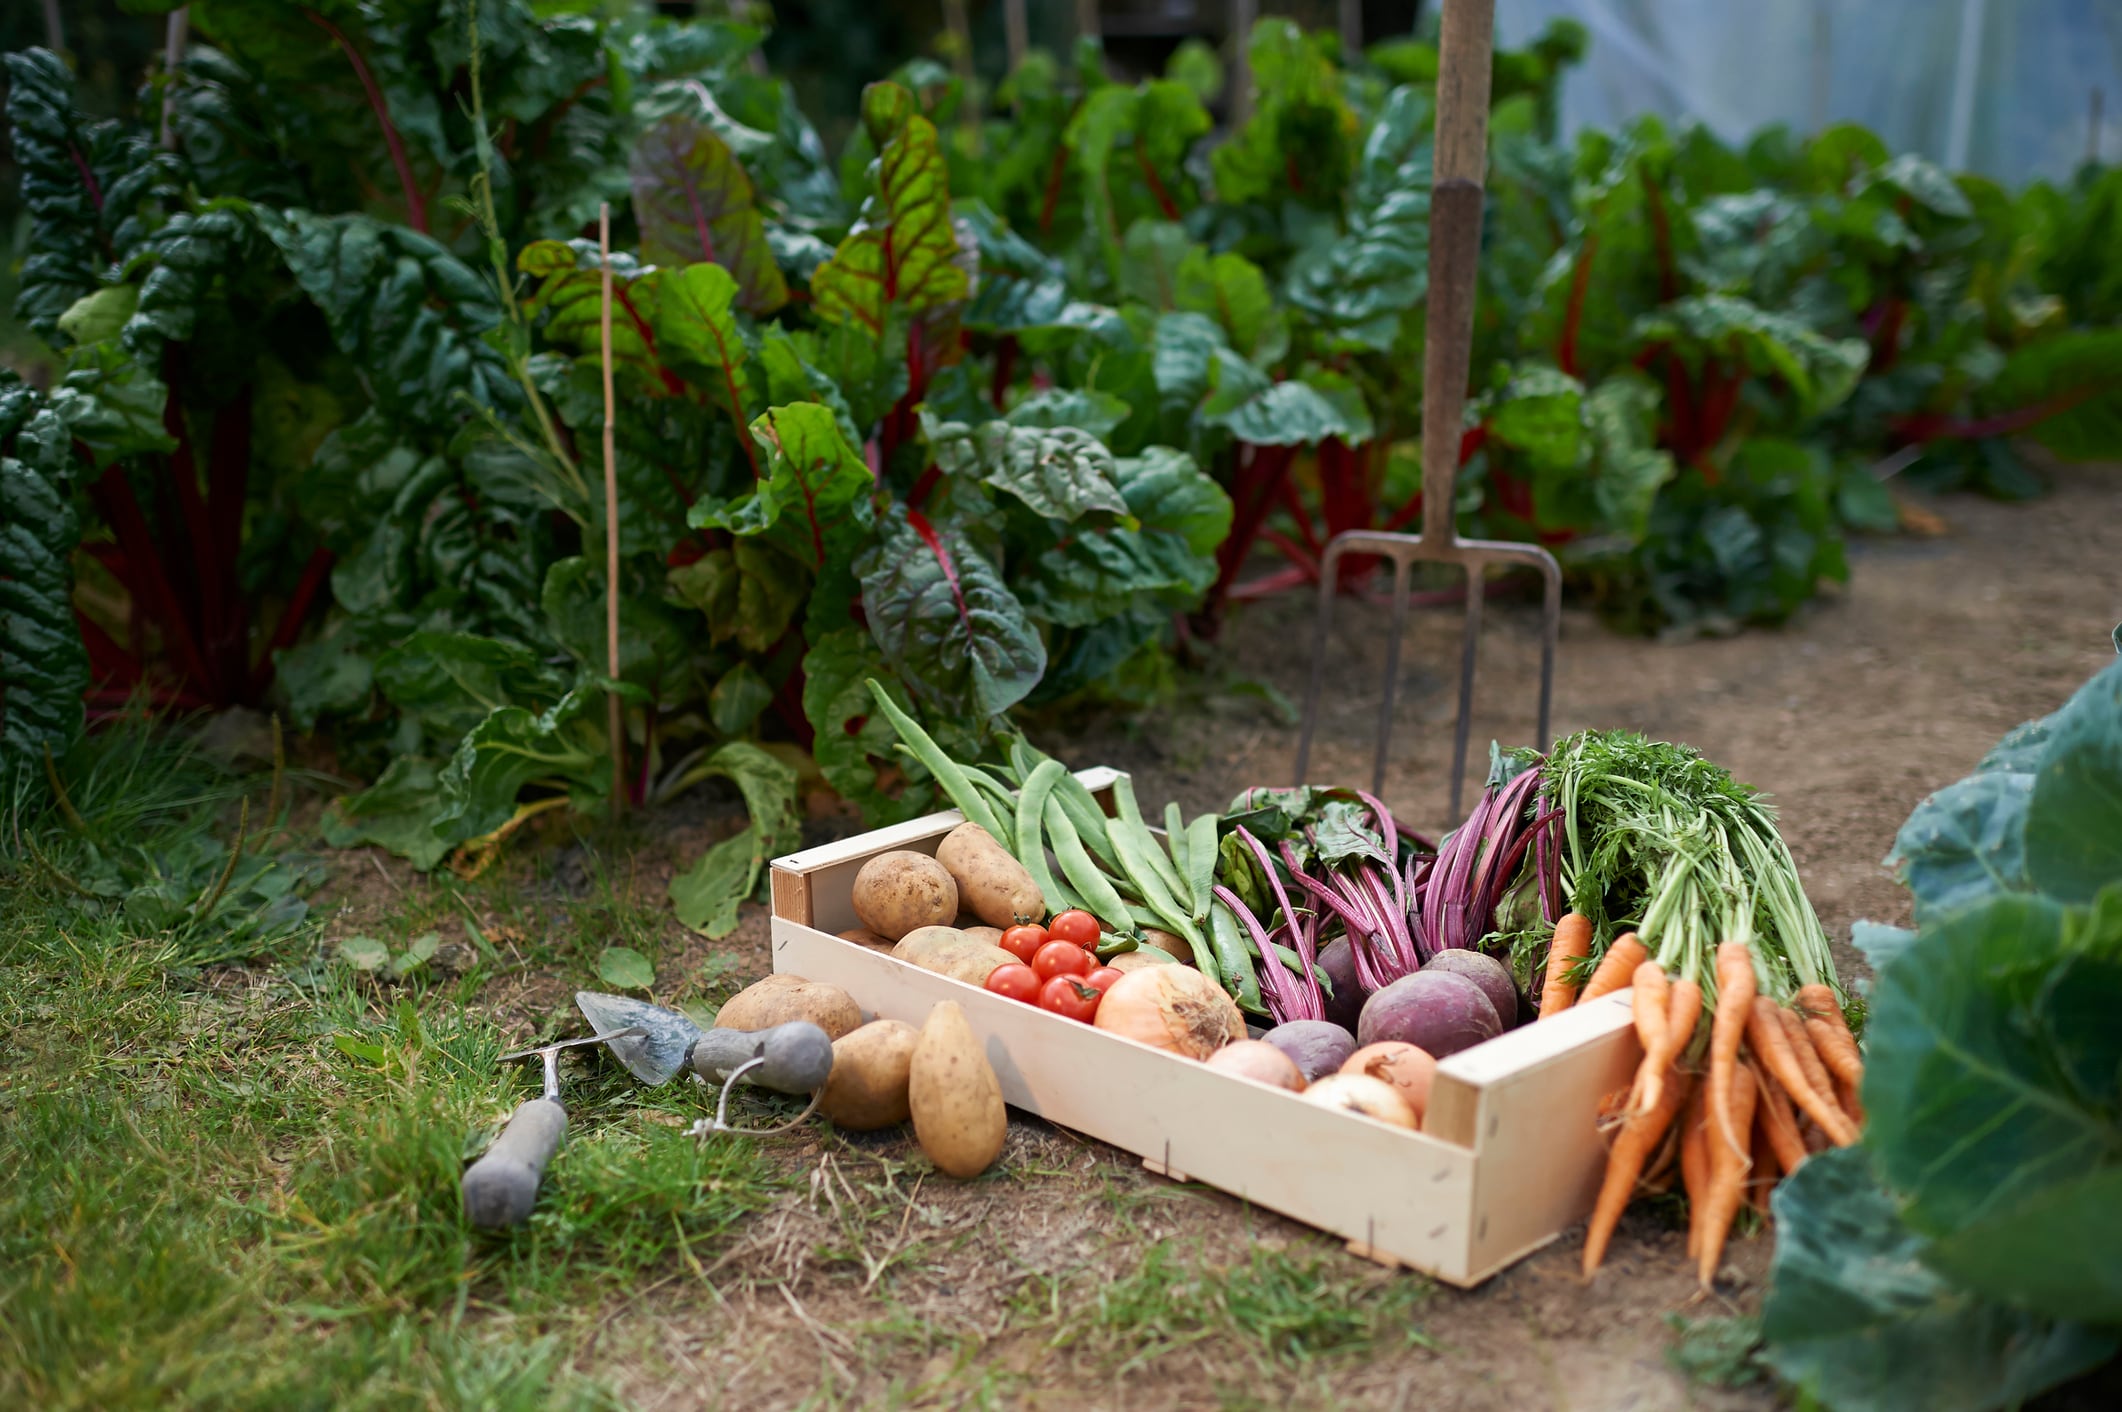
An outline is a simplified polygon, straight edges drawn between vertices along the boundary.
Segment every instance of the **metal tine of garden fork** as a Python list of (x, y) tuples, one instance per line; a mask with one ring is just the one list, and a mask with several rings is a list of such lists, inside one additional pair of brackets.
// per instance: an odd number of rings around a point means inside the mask
[(1551, 554), (1535, 544), (1458, 540), (1453, 513), (1477, 285), (1493, 31), (1493, 0), (1444, 0), (1431, 212), (1423, 403), (1423, 531), (1418, 535), (1352, 529), (1335, 536), (1321, 556), (1319, 621), (1296, 761), (1296, 783), (1303, 784), (1323, 682), (1340, 560), (1350, 551), (1378, 555), (1393, 562), (1392, 624), (1373, 771), (1373, 792), (1382, 795), (1413, 565), (1420, 562), (1454, 563), (1464, 568), (1468, 578), (1450, 793), (1450, 818), (1459, 819), (1487, 568), (1491, 564), (1531, 566), (1543, 575), (1542, 655), (1537, 744), (1547, 745), (1560, 611), (1561, 570)]

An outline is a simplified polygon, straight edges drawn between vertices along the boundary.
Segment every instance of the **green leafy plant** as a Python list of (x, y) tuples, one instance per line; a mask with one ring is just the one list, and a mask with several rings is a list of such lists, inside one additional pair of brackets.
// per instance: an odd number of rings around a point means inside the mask
[(2012, 731), (1972, 775), (1925, 801), (1901, 832), (1893, 857), (1916, 900), (1915, 933), (1875, 927), (1859, 934), (1879, 972), (1870, 998), (1864, 1102), (1870, 1118), (1862, 1145), (1807, 1161), (1775, 1197), (1780, 1242), (1763, 1325), (1770, 1365), (1835, 1408), (2002, 1408), (2095, 1365), (2122, 1349), (2122, 1251), (2109, 1213), (2122, 1183), (2122, 1045), (2109, 1018), (2122, 989), (2122, 682), (2122, 664), (2098, 674), (2054, 715)]

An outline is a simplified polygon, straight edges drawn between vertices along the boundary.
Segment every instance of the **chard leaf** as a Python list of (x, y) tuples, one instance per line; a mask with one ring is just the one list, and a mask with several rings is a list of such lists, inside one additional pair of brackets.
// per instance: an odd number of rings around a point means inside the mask
[[(679, 610), (652, 595), (621, 591), (619, 610), (620, 680), (641, 688), (651, 700), (672, 701), (685, 691), (691, 666), (691, 634)], [(540, 607), (552, 637), (589, 675), (603, 679), (608, 673), (606, 582), (601, 557), (574, 556), (554, 561), (546, 573), (540, 596)]]
[(422, 872), (433, 868), (449, 851), (455, 841), (444, 837), (434, 827), (445, 805), (439, 774), (433, 762), (419, 756), (401, 755), (394, 758), (379, 779), (367, 789), (335, 801), (322, 817), (321, 826), (326, 842), (339, 849), (374, 843), (408, 860)]
[(707, 617), (711, 639), (717, 643), (735, 640), (744, 650), (760, 653), (769, 652), (793, 624), (812, 582), (805, 563), (763, 536), (739, 537), (730, 548), (713, 550), (694, 563), (670, 570), (668, 582), (679, 599)]
[(0, 712), (0, 781), (40, 761), (45, 750), (61, 755), (79, 735), (84, 725), (83, 693), (90, 683), (89, 662), (74, 615), (71, 560), (82, 531), (72, 502), (70, 398), (47, 399), (10, 371), (0, 372), (0, 681), (6, 681), (5, 710)]
[(654, 968), (646, 957), (634, 949), (620, 946), (605, 947), (599, 955), (595, 971), (601, 981), (617, 990), (650, 990), (654, 983)]
[[(602, 270), (600, 253), (594, 241), (579, 239), (568, 241), (547, 240), (530, 243), (518, 254), (517, 269), (537, 283), (524, 307), (534, 316), (543, 316), (545, 340), (595, 364), (601, 357)], [(614, 251), (612, 259), (615, 298), (612, 337), (615, 375), (625, 386), (629, 372), (648, 395), (663, 395), (674, 390), (654, 345), (654, 336), (648, 321), (657, 310), (659, 287), (669, 272), (643, 269), (629, 253)]]
[(641, 259), (661, 265), (679, 267), (708, 262), (729, 270), (736, 284), (737, 305), (755, 317), (770, 314), (789, 301), (787, 285), (769, 247), (749, 178), (724, 141), (708, 126), (680, 113), (667, 116), (643, 132), (635, 145), (630, 170), (635, 216), (641, 235)]
[(822, 403), (808, 402), (771, 409), (751, 424), (751, 435), (766, 462), (766, 473), (749, 494), (726, 504), (699, 501), (690, 514), (690, 524), (725, 529), (739, 537), (772, 533), (777, 546), (819, 570), (825, 566), (829, 528), (848, 523), (866, 527), (871, 519), (870, 498), (875, 482), (866, 463), (848, 443), (832, 410)]
[[(1204, 253), (1180, 223), (1144, 218), (1131, 223), (1126, 233), (1120, 281), (1121, 293), (1162, 312), (1180, 308), (1180, 272), (1190, 256)], [(1194, 311), (1213, 315), (1213, 309)]]
[(1250, 261), (1235, 253), (1210, 254), (1197, 246), (1188, 252), (1176, 270), (1173, 301), (1179, 310), (1204, 314), (1218, 322), (1230, 347), (1256, 364), (1266, 366), (1277, 363), (1288, 348), (1289, 332), (1286, 317), (1276, 306), (1263, 272)]
[(703, 776), (726, 778), (739, 786), (751, 820), (747, 828), (709, 848), (692, 868), (672, 879), (669, 892), (682, 923), (711, 937), (726, 936), (737, 924), (739, 904), (755, 892), (770, 859), (801, 845), (801, 829), (795, 806), (797, 777), (793, 769), (756, 745), (740, 741), (723, 744), (700, 769)]
[(1402, 86), (1393, 90), (1366, 139), (1349, 202), (1346, 232), (1331, 242), (1302, 249), (1293, 260), (1286, 284), (1292, 306), (1364, 347), (1381, 352), (1391, 348), (1404, 318), (1426, 298), (1431, 164), (1431, 103), (1417, 89)]
[(1032, 392), (1010, 408), (1006, 419), (1012, 426), (1044, 429), (1077, 428), (1098, 441), (1108, 442), (1116, 428), (1127, 421), (1133, 410), (1129, 404), (1111, 393), (1087, 389), (1048, 388)]
[(996, 420), (976, 426), (938, 421), (924, 412), (923, 425), (933, 459), (945, 475), (972, 479), (1009, 493), (1043, 518), (1069, 523), (1094, 510), (1126, 515), (1126, 502), (1113, 482), (1114, 458), (1091, 433), (1072, 427), (1029, 427)]
[(501, 322), (502, 312), (488, 284), (432, 238), (358, 214), (323, 216), (297, 210), (260, 220), (305, 292), (325, 315), (336, 345), (363, 370), (385, 411), (430, 426), (453, 426), (463, 417), (463, 397), (490, 408), (512, 408), (520, 395), (503, 359), (483, 338)]
[(580, 800), (600, 802), (609, 784), (609, 762), (603, 739), (602, 690), (577, 688), (546, 711), (536, 712), (518, 705), (503, 705), (467, 734), (438, 778), (445, 805), (433, 823), (435, 834), (453, 845), (486, 836), (510, 820), (522, 789), (535, 781), (564, 786)]
[(804, 711), (814, 730), (814, 756), (827, 782), (839, 795), (860, 807), (866, 820), (880, 824), (910, 819), (933, 809), (939, 796), (930, 782), (908, 783), (893, 750), (898, 737), (886, 717), (877, 712), (865, 682), (876, 679), (910, 715), (915, 707), (905, 688), (892, 676), (888, 663), (866, 630), (848, 625), (817, 636), (804, 659)]
[(1131, 651), (1161, 626), (1160, 619), (1195, 607), (1215, 577), (1214, 549), (1228, 532), (1232, 511), (1229, 496), (1184, 453), (1156, 446), (1138, 458), (1125, 458), (1116, 464), (1116, 479), (1133, 523), (1081, 524), (1053, 531), (1050, 542), (1040, 542), (1029, 557), (1020, 585), (1026, 604), (1046, 622), (1081, 628), (1121, 619), (1133, 608), (1155, 606), (1138, 622), (1130, 618), (1126, 632), (1105, 642), (1107, 651)]
[(978, 249), (978, 278), (963, 317), (966, 328), (999, 333), (1052, 324), (1070, 298), (1062, 265), (1011, 229), (983, 202), (972, 200), (955, 203), (956, 220), (972, 233)]
[(1980, 1412), (2011, 1406), (2108, 1358), (2118, 1347), (2114, 1335), (2020, 1311), (1950, 1283), (1928, 1265), (1929, 1245), (1903, 1223), (1892, 1196), (1880, 1189), (1863, 1146), (1819, 1152), (1779, 1185), (1772, 1200), (1778, 1234), (1770, 1291), (1762, 1311), (1766, 1361), (1778, 1374), (1828, 1407), (1872, 1408), (1882, 1412)]
[(1979, 393), (1978, 406), (1988, 416), (2036, 416), (2029, 433), (2055, 454), (2075, 461), (2111, 458), (2122, 443), (2122, 328), (2067, 330), (2034, 340), (2012, 352), (1999, 374)]
[(1794, 316), (1769, 311), (1743, 299), (1719, 293), (1679, 298), (1637, 321), (1633, 336), (1641, 343), (1667, 342), (1720, 356), (1737, 358), (1755, 372), (1773, 374), (1790, 389), (1808, 418), (1843, 402), (1854, 389), (1868, 361), (1868, 350), (1861, 339), (1829, 339)]
[(661, 353), (676, 372), (705, 389), (709, 400), (742, 429), (758, 413), (758, 395), (749, 373), (750, 347), (732, 311), (740, 289), (730, 272), (718, 264), (696, 264), (666, 274), (659, 283), (652, 324)]
[(948, 709), (976, 713), (981, 720), (1003, 713), (1032, 690), (1046, 666), (1046, 648), (1021, 605), (994, 567), (955, 528), (932, 526), (920, 513), (896, 506), (854, 564), (871, 632), (895, 674), (918, 694)]
[[(875, 193), (855, 228), (840, 243), (832, 259), (813, 273), (812, 291), (818, 315), (827, 321), (856, 324), (873, 340), (882, 340), (893, 315), (915, 313), (966, 299), (972, 284), (959, 260), (959, 246), (951, 218), (947, 166), (935, 127), (925, 117), (909, 113), (880, 153), (875, 166)], [(873, 84), (865, 92), (865, 118), (873, 107), (872, 90), (880, 93), (873, 106), (897, 112), (883, 92), (897, 85)]]
[(1341, 375), (1321, 371), (1274, 383), (1249, 363), (1226, 352), (1217, 355), (1211, 367), (1211, 388), (1199, 414), (1206, 425), (1225, 428), (1240, 440), (1258, 445), (1310, 445), (1334, 437), (1354, 445), (1371, 438), (1372, 424), (1360, 390)]

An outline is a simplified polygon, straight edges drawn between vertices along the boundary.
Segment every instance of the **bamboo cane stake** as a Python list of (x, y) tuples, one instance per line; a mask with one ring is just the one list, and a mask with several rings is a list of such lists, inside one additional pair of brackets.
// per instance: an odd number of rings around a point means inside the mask
[(625, 807), (625, 745), (622, 701), (615, 687), (620, 675), (619, 596), (619, 543), (615, 440), (615, 404), (612, 327), (613, 290), (610, 251), (609, 203), (600, 203), (599, 232), (601, 275), (600, 323), (604, 419), (602, 439), (606, 522), (606, 611), (608, 675), (613, 684), (607, 691), (607, 721), (612, 763), (611, 815), (615, 820)]

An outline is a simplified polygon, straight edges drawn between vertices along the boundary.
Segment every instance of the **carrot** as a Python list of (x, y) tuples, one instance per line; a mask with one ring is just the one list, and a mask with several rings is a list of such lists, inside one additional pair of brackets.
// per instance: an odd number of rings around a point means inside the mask
[(1824, 1066), (1811, 1040), (1802, 1017), (1794, 1010), (1778, 1007), (1778, 1018), (1791, 1045), (1792, 1051), (1814, 1092), (1826, 1102), (1840, 1108), (1833, 1079)]
[(1862, 1056), (1831, 988), (1823, 984), (1803, 986), (1797, 993), (1796, 1003), (1820, 1059), (1839, 1083), (1853, 1090), (1861, 1087), (1864, 1070)]
[(1757, 1096), (1752, 1149), (1752, 1166), (1745, 1183), (1747, 1204), (1763, 1215), (1767, 1215), (1769, 1194), (1782, 1174), (1778, 1157), (1762, 1123), (1756, 1078)]
[(1607, 1170), (1587, 1230), (1582, 1269), (1587, 1279), (1596, 1271), (1647, 1161), (1684, 1102), (1689, 1086), (1688, 1074), (1670, 1074), (1662, 1087), (1663, 1099), (1659, 1108), (1634, 1110), (1624, 1122), (1610, 1152)]
[(1773, 1078), (1756, 1068), (1757, 1116), (1772, 1145), (1778, 1166), (1787, 1174), (1795, 1171), (1809, 1154), (1791, 1107), (1789, 1096)]
[(1702, 1203), (1706, 1196), (1709, 1161), (1706, 1120), (1706, 1101), (1708, 1089), (1706, 1084), (1695, 1086), (1684, 1115), (1680, 1159), (1683, 1188), (1688, 1199), (1689, 1217), (1687, 1254), (1691, 1260), (1696, 1255), (1700, 1237)]
[(1720, 1139), (1718, 1146), (1742, 1153), (1740, 1133), (1729, 1117), (1733, 1078), (1739, 1050), (1744, 1038), (1756, 989), (1750, 949), (1745, 942), (1720, 943), (1716, 955), (1717, 1006), (1713, 1019), (1709, 1072), (1710, 1094), (1708, 1108)]
[(1557, 922), (1550, 944), (1540, 1001), (1539, 1018), (1545, 1018), (1571, 1006), (1577, 999), (1577, 986), (1570, 978), (1577, 964), (1589, 954), (1593, 931), (1591, 920), (1577, 912), (1569, 912)]
[(1809, 1154), (1826, 1150), (1835, 1145), (1809, 1116), (1800, 1115), (1800, 1130), (1801, 1138)]
[(1861, 1130), (1865, 1122), (1865, 1112), (1862, 1102), (1859, 1088), (1838, 1080), (1836, 1084), (1836, 1097), (1842, 1109)]
[[(1631, 979), (1632, 1014), (1639, 1041), (1644, 1052), (1631, 1093), (1631, 1108), (1655, 1108), (1664, 1066), (1670, 1063), (1666, 1042), (1666, 1026), (1670, 985), (1662, 968), (1655, 960), (1646, 960), (1637, 967)], [(1661, 1067), (1653, 1069), (1654, 1059)]]
[(1766, 996), (1755, 996), (1746, 1034), (1757, 1059), (1783, 1086), (1798, 1109), (1814, 1120), (1833, 1144), (1844, 1147), (1855, 1142), (1858, 1136), (1849, 1119), (1831, 1099), (1815, 1091), (1797, 1056), (1792, 1051), (1789, 1035), (1782, 1025), (1782, 1009)]
[[(1690, 1042), (1699, 1020), (1702, 1006), (1701, 988), (1697, 982), (1683, 978), (1671, 983), (1662, 1039), (1653, 1068), (1647, 1057), (1643, 1073), (1661, 1077), (1667, 1067), (1677, 1062), (1678, 1057)], [(1661, 1096), (1655, 1077), (1639, 1100), (1645, 1106), (1655, 1107)]]
[(1648, 958), (1648, 951), (1632, 931), (1616, 937), (1576, 1002), (1583, 1003), (1628, 986), (1636, 969)]
[[(1702, 1220), (1702, 1230), (1696, 1253), (1699, 1284), (1706, 1288), (1712, 1285), (1733, 1220), (1744, 1197), (1746, 1171), (1749, 1164), (1749, 1149), (1737, 1149), (1725, 1142), (1710, 1143), (1711, 1170)], [(1752, 1072), (1744, 1067), (1736, 1067), (1732, 1073), (1730, 1105), (1726, 1112), (1735, 1131), (1750, 1134), (1756, 1095)]]

